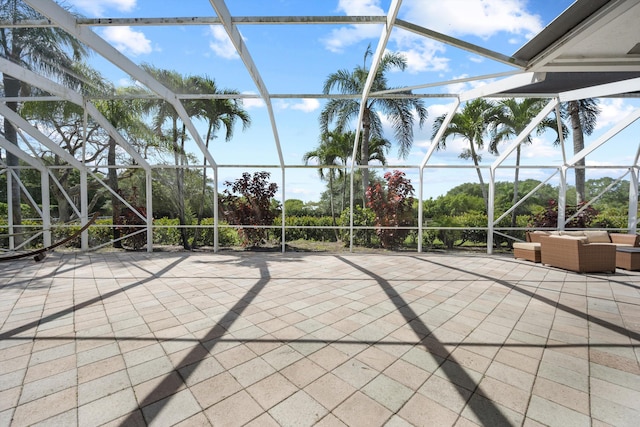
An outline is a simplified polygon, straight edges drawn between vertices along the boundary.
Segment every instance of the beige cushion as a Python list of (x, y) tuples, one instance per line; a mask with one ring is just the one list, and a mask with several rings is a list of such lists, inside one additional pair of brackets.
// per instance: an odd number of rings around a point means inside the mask
[(516, 249), (540, 251), (541, 245), (540, 243), (532, 242), (517, 242), (513, 243), (513, 248)]
[(582, 231), (568, 231), (564, 230), (560, 232), (561, 237), (562, 236), (571, 236), (576, 237), (585, 236), (584, 232)]
[(575, 240), (580, 241), (584, 243), (588, 243), (587, 237), (586, 236), (582, 236), (562, 235), (552, 235), (549, 237), (553, 238), (571, 240)]
[(588, 243), (612, 243), (609, 237), (609, 233), (607, 231), (597, 230), (585, 230), (584, 233), (588, 239)]

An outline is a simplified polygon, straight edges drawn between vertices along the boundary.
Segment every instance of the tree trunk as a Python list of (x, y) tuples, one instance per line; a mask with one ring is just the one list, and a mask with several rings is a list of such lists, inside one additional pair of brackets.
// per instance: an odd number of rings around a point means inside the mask
[[(184, 175), (183, 168), (180, 166), (183, 164), (180, 140), (177, 124), (177, 117), (172, 118), (173, 124), (172, 133), (173, 131), (172, 140), (174, 156), (176, 184), (175, 204), (177, 216), (179, 220), (179, 231), (182, 243), (184, 249), (188, 250), (192, 249), (188, 241), (188, 235), (185, 227), (186, 223), (185, 213), (184, 192)], [(184, 134), (183, 132), (182, 145), (182, 149), (184, 146)]]
[(478, 157), (474, 148), (473, 141), (470, 141), (470, 148), (471, 154), (475, 167), (478, 177), (485, 205), (486, 212), (488, 213), (488, 196), (487, 191), (482, 174), (481, 169), (480, 171)]
[[(21, 223), (22, 225), (21, 200), (21, 190), (18, 181), (14, 178), (12, 181), (11, 194), (10, 198), (13, 209), (12, 219), (14, 226), (14, 233), (16, 233), (14, 239), (15, 245), (20, 245), (24, 239), (21, 234), (22, 230)], [(20, 82), (16, 79), (6, 74), (3, 74), (3, 80), (5, 95), (7, 97), (15, 97), (19, 96), (20, 90)], [(10, 121), (4, 118), (4, 138), (14, 145), (18, 146), (17, 133)], [(19, 180), (20, 171), (17, 167), (19, 164), (18, 158), (7, 151), (7, 165), (15, 174)], [(12, 111), (17, 112), (18, 106), (17, 102), (7, 102), (6, 104)]]
[[(178, 214), (182, 243), (185, 250), (190, 250), (191, 248), (188, 239), (188, 231), (186, 228), (186, 214), (184, 192), (184, 167), (178, 167), (176, 170), (176, 182)], [(177, 128), (173, 128), (176, 130), (175, 161), (177, 166), (183, 166), (187, 162), (183, 159), (185, 158), (184, 149), (184, 128), (182, 134), (182, 141), (179, 147), (177, 143)]]
[[(569, 101), (569, 112), (571, 120), (573, 139), (574, 155), (584, 149), (584, 136), (579, 114), (579, 103), (576, 101)], [(584, 158), (574, 164), (575, 168), (576, 204), (578, 205), (585, 201), (585, 160)]]
[[(122, 204), (120, 200), (115, 194), (119, 194), (119, 188), (117, 171), (114, 167), (110, 167), (108, 170), (108, 183), (113, 193), (111, 194), (112, 212), (112, 235), (114, 240), (113, 247), (116, 248), (122, 248), (122, 241), (120, 240), (121, 234), (119, 229)], [(109, 166), (115, 166), (116, 164), (116, 142), (113, 137), (109, 137), (107, 161)]]
[[(203, 157), (203, 177), (201, 198), (200, 203), (198, 208), (197, 221), (198, 228), (197, 226), (194, 232), (194, 237), (192, 247), (197, 247), (197, 243), (200, 237), (200, 227), (204, 214), (204, 207), (206, 194), (207, 178), (207, 167), (206, 169), (207, 158), (205, 154)], [(210, 138), (213, 127), (213, 123), (211, 121), (209, 124), (205, 141), (205, 145), (208, 152)]]
[[(365, 166), (368, 166), (369, 154), (370, 123), (368, 113), (368, 109), (366, 109), (363, 118), (363, 130), (361, 150), (361, 154), (360, 165)], [(369, 171), (368, 167), (363, 167), (362, 170), (362, 181), (363, 193), (362, 197), (363, 203), (363, 208), (366, 207), (366, 192), (369, 185)]]
[(336, 221), (336, 220), (334, 201), (333, 180), (334, 170), (330, 168), (329, 173), (329, 180), (330, 202), (330, 206), (332, 218), (332, 226), (333, 224), (336, 240), (337, 241), (339, 241), (339, 232), (337, 228), (334, 228), (337, 226)]

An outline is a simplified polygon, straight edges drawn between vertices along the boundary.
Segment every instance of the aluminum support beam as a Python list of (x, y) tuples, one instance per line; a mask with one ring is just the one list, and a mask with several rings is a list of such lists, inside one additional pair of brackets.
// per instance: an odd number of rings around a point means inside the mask
[[(86, 168), (80, 170), (80, 184), (81, 188), (80, 197), (81, 216), (80, 221), (82, 226), (86, 225), (88, 221), (88, 191), (87, 172)], [(88, 230), (84, 230), (81, 234), (81, 250), (86, 251), (88, 248)]]
[(26, 163), (30, 166), (42, 173), (48, 173), (48, 171), (44, 164), (38, 159), (34, 157), (29, 155), (25, 152), (18, 146), (10, 142), (0, 135), (0, 147), (4, 149)]
[(491, 165), (491, 169), (494, 170), (502, 164), (511, 154), (535, 129), (556, 107), (558, 104), (557, 100), (553, 99), (539, 112), (516, 138), (512, 144), (505, 150), (501, 154)]
[[(81, 172), (87, 170), (86, 165), (74, 157), (69, 153), (56, 144), (38, 130), (23, 118), (14, 112), (5, 105), (0, 103), (0, 114), (12, 122), (19, 128), (23, 130), (41, 144), (49, 149), (73, 167), (77, 169)], [(92, 173), (92, 177), (106, 188), (130, 209), (138, 215), (143, 220), (147, 219), (141, 216), (140, 213), (118, 194), (113, 192), (113, 190), (97, 176)]]
[(50, 229), (51, 224), (50, 215), (49, 171), (42, 162), (34, 157), (29, 155), (17, 146), (0, 136), (0, 147), (11, 153), (21, 160), (40, 172), (41, 178), (41, 196), (43, 209), (39, 212), (41, 216), (43, 229), (43, 242), (45, 247), (51, 245), (51, 233)]
[[(358, 115), (357, 124), (354, 141), (354, 146), (352, 154), (352, 159), (356, 159), (358, 150), (358, 141), (360, 140), (361, 124), (363, 121), (364, 112), (366, 103), (377, 73), (380, 61), (383, 55), (393, 27), (393, 24), (397, 16), (401, 4), (401, 0), (393, 0), (389, 8), (387, 15), (387, 19), (373, 57), (372, 62), (361, 96), (360, 107)], [(354, 193), (353, 188), (354, 184), (355, 164), (354, 160), (351, 166), (350, 187), (351, 185), (350, 198), (350, 251), (353, 251), (353, 227), (354, 205)]]
[[(294, 24), (342, 24), (346, 25), (365, 24), (378, 24), (386, 22), (386, 16), (378, 16), (237, 16), (230, 18), (233, 24), (253, 25)], [(155, 18), (151, 17), (129, 18), (78, 18), (76, 23), (80, 26), (163, 26), (212, 25), (218, 25), (222, 23), (220, 17), (202, 16), (200, 17), (161, 17)], [(50, 27), (56, 26), (49, 19), (34, 19), (32, 20), (21, 20), (16, 22), (5, 20), (0, 20), (0, 27), (9, 28), (27, 28)]]
[(489, 187), (488, 194), (487, 215), (488, 221), (487, 228), (488, 226), (487, 235), (487, 254), (491, 255), (493, 253), (494, 239), (494, 227), (495, 205), (495, 169), (491, 168), (489, 171)]
[(395, 22), (395, 26), (414, 33), (418, 35), (432, 39), (486, 58), (505, 64), (523, 69), (526, 67), (526, 62), (517, 59), (513, 57), (504, 55), (499, 53), (464, 41), (405, 21), (397, 19)]
[(628, 215), (628, 228), (627, 232), (633, 234), (637, 233), (638, 219), (637, 214), (638, 208), (639, 186), (638, 167), (634, 167), (630, 169), (631, 178), (630, 176), (629, 200)]
[(153, 214), (152, 193), (153, 195), (152, 186), (152, 171), (148, 169), (145, 173), (145, 193), (146, 209), (147, 217), (146, 219), (147, 233), (146, 237), (147, 241), (147, 252), (153, 252)]
[(546, 75), (543, 73), (526, 72), (524, 73), (493, 82), (483, 86), (469, 90), (460, 94), (460, 101), (463, 102), (492, 95), (527, 85), (544, 81)]
[(567, 161), (567, 165), (572, 166), (605, 143), (627, 127), (640, 118), (640, 107), (617, 123), (594, 142), (577, 153), (572, 158)]
[(558, 200), (558, 206), (557, 227), (560, 231), (565, 229), (566, 208), (567, 176), (567, 172), (568, 168), (565, 166), (560, 167), (560, 180)]
[(0, 70), (14, 77), (62, 98), (68, 101), (86, 109), (96, 122), (101, 125), (129, 155), (140, 165), (145, 169), (149, 168), (149, 164), (122, 136), (92, 103), (87, 102), (83, 99), (82, 95), (66, 87), (52, 81), (3, 58), (0, 58)]
[(232, 21), (230, 13), (223, 0), (209, 0), (212, 6), (219, 17), (226, 32), (249, 73), (266, 105), (281, 166), (285, 164), (274, 113), (270, 95), (258, 70), (247, 48), (237, 27)]
[(34, 9), (50, 19), (60, 27), (94, 50), (122, 70), (157, 94), (172, 105), (195, 142), (211, 164), (215, 165), (216, 163), (190, 118), (187, 112), (175, 93), (170, 90), (100, 37), (89, 28), (78, 25), (74, 16), (51, 0), (23, 0)]
[(438, 147), (438, 141), (441, 139), (454, 116), (460, 104), (460, 99), (456, 98), (455, 102), (453, 104), (449, 110), (436, 134), (432, 140), (431, 144), (420, 165), (420, 170), (425, 169), (424, 168), (431, 157)]
[(617, 95), (618, 94), (640, 91), (640, 78), (635, 78), (617, 82), (595, 86), (577, 90), (564, 92), (559, 94), (559, 99), (561, 103), (572, 101), (580, 100), (588, 98), (594, 98)]

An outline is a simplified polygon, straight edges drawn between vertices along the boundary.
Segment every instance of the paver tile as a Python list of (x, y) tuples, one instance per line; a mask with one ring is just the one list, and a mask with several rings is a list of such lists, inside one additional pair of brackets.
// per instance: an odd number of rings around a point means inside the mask
[(417, 391), (431, 400), (454, 412), (459, 413), (465, 405), (471, 395), (472, 392), (447, 380), (437, 375), (432, 375)]
[(526, 416), (530, 418), (546, 425), (557, 426), (577, 427), (582, 426), (590, 427), (590, 421), (589, 416), (573, 410), (558, 404), (534, 395), (531, 400)]
[(269, 414), (282, 426), (311, 426), (324, 417), (329, 411), (305, 392), (301, 390), (297, 392), (285, 400), (269, 410)]
[(331, 412), (347, 425), (353, 426), (357, 425), (378, 426), (383, 426), (393, 413), (382, 405), (371, 398), (360, 392), (356, 392)]
[(280, 371), (287, 379), (298, 387), (303, 388), (308, 384), (326, 373), (326, 370), (308, 358), (304, 358), (284, 368)]
[(361, 389), (362, 392), (391, 411), (393, 413), (397, 412), (412, 395), (414, 393), (412, 390), (398, 382), (384, 375), (379, 375)]
[(142, 408), (143, 415), (148, 425), (162, 427), (167, 426), (171, 426), (190, 417), (199, 413), (202, 409), (197, 402), (189, 390), (183, 390)]
[(19, 403), (21, 404), (35, 400), (63, 390), (71, 387), (75, 388), (77, 381), (77, 374), (75, 369), (72, 369), (31, 382), (24, 384)]
[(39, 399), (28, 402), (17, 407), (13, 416), (13, 425), (31, 425), (42, 421), (77, 407), (76, 392), (76, 388), (68, 388), (59, 392), (48, 395)]
[(215, 376), (194, 385), (190, 388), (193, 394), (203, 408), (207, 408), (223, 400), (239, 391), (243, 388), (232, 375), (225, 371)]
[(434, 401), (420, 394), (414, 394), (410, 400), (405, 404), (398, 413), (399, 416), (406, 420), (414, 426), (453, 426), (459, 414), (448, 409)]
[(266, 410), (267, 410), (287, 398), (294, 393), (298, 391), (297, 387), (289, 381), (286, 377), (281, 374), (276, 372), (268, 377), (255, 383), (247, 388), (246, 389), (253, 398)]
[(261, 415), (264, 411), (257, 402), (244, 390), (240, 391), (205, 410), (205, 413), (213, 425), (228, 426), (241, 426)]
[(585, 392), (575, 389), (566, 385), (560, 384), (542, 377), (537, 377), (533, 390), (533, 395), (538, 396), (545, 399), (559, 404), (578, 412), (589, 415), (589, 394)]

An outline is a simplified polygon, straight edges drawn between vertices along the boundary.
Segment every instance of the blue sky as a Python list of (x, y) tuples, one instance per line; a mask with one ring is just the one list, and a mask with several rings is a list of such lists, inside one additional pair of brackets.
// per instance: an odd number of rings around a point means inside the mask
[[(380, 25), (353, 26), (319, 25), (240, 25), (239, 29), (268, 90), (275, 94), (321, 94), (323, 82), (329, 74), (340, 69), (351, 70), (362, 62), (367, 45), (376, 46), (381, 32)], [(242, 93), (257, 94), (256, 86), (220, 26), (155, 26), (99, 27), (94, 30), (137, 64), (145, 63), (187, 75), (207, 75), (214, 78), (219, 88), (233, 89)], [(398, 18), (510, 56), (571, 4), (571, 0), (457, 0), (439, 1), (403, 0)], [(513, 70), (506, 65), (397, 29), (390, 38), (388, 50), (402, 53), (407, 57), (408, 70), (388, 74), (389, 86), (398, 87), (421, 85)], [(237, 127), (232, 142), (214, 141), (211, 150), (218, 165), (277, 165), (279, 161), (272, 130), (264, 103), (256, 99), (247, 99), (244, 104), (252, 118), (252, 125), (246, 132)], [(384, 15), (391, 0), (227, 0), (227, 6), (233, 16), (338, 15)], [(272, 100), (285, 164), (300, 165), (304, 154), (318, 145), (318, 118), (324, 104), (322, 100), (293, 98)], [(189, 17), (216, 16), (209, 0), (162, 1), (150, 0), (67, 0), (74, 10), (88, 17)], [(429, 148), (433, 120), (448, 111), (452, 98), (425, 98), (430, 119), (422, 129), (416, 128), (413, 147), (407, 159), (398, 159), (396, 145), (387, 155), (390, 165), (418, 165)], [(587, 157), (588, 164), (630, 164), (637, 148), (637, 126), (621, 133), (619, 138)], [(286, 169), (286, 197), (316, 201), (324, 187), (315, 169)], [(446, 172), (441, 169), (430, 169), (425, 175), (425, 198), (438, 196), (457, 184), (478, 181), (474, 170), (458, 169)], [(559, 164), (561, 149), (552, 146), (553, 135), (535, 136), (533, 145), (524, 149), (524, 164)], [(637, 105), (633, 100), (606, 99), (601, 101), (602, 111), (596, 133), (585, 142), (590, 142)], [(436, 152), (429, 164), (469, 165), (471, 162), (457, 158), (464, 141), (450, 140), (446, 151)], [(132, 83), (127, 74), (95, 55), (89, 61), (117, 85), (128, 85)], [(418, 93), (450, 93), (473, 88), (487, 81), (477, 81), (414, 91)], [(236, 179), (246, 168), (221, 168), (221, 181)], [(524, 178), (545, 179), (547, 172), (532, 169), (523, 172)], [(615, 172), (597, 170), (587, 173), (587, 178), (598, 178)], [(499, 179), (512, 179), (513, 171), (499, 172)], [(280, 180), (280, 169), (269, 169), (275, 182)], [(483, 165), (490, 165), (494, 157), (484, 152)], [(418, 180), (415, 171), (406, 171), (416, 187)], [(393, 141), (393, 132), (388, 127), (385, 136)], [(571, 158), (572, 150), (569, 142), (566, 154)]]

